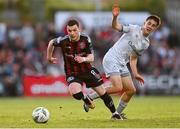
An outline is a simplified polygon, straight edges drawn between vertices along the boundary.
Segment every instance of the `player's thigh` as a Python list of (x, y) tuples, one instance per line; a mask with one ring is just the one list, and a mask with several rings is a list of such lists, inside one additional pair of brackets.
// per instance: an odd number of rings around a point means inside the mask
[(83, 82), (82, 81), (78, 76), (70, 75), (66, 77), (66, 80), (68, 84), (68, 88), (71, 95), (74, 94), (78, 93), (78, 92), (82, 91), (82, 86)]
[(96, 91), (96, 93), (100, 96), (104, 95), (106, 91), (104, 87), (102, 86), (104, 85), (101, 85), (99, 86), (91, 88), (95, 91)]
[(99, 72), (96, 68), (92, 68), (89, 72), (81, 76), (81, 78), (83, 81), (84, 82), (85, 82), (87, 88), (91, 88), (98, 87), (103, 84), (103, 80), (102, 77)]
[(103, 59), (103, 68), (107, 78), (108, 78), (113, 75), (120, 75), (120, 67), (116, 62), (116, 61), (111, 58), (107, 57)]
[(136, 89), (133, 83), (132, 79), (130, 75), (127, 76), (123, 77), (122, 78), (122, 82), (124, 91), (130, 91), (135, 92), (136, 90)]
[(110, 75), (109, 80), (111, 81), (112, 85), (112, 86), (117, 87), (122, 87), (122, 79), (120, 75), (118, 74), (112, 74), (114, 75)]
[(68, 88), (71, 95), (78, 93), (82, 91), (82, 85), (80, 83), (76, 82), (73, 82), (69, 84)]

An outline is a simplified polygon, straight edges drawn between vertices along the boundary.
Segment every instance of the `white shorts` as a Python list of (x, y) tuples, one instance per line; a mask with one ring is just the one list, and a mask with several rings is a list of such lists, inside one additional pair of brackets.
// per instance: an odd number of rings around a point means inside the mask
[(103, 66), (106, 76), (106, 77), (110, 77), (112, 75), (119, 75), (123, 77), (129, 76), (130, 74), (129, 70), (126, 65), (121, 64), (117, 63), (117, 62), (116, 60), (112, 58), (108, 58), (106, 55), (103, 59)]

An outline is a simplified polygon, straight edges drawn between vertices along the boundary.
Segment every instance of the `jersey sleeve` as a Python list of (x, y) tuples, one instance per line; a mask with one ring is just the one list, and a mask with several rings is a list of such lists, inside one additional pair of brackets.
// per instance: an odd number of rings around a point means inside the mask
[(126, 33), (130, 32), (134, 27), (136, 25), (127, 24), (129, 25), (122, 25), (122, 31), (120, 32)]
[(139, 52), (140, 57), (143, 53), (146, 53), (144, 52), (148, 49), (149, 45), (150, 44), (148, 44), (144, 46), (143, 50)]
[(142, 56), (145, 51), (145, 49), (140, 51), (139, 50), (136, 54), (139, 56)]
[(94, 53), (92, 44), (91, 40), (89, 36), (87, 36), (87, 46), (88, 46), (86, 50), (87, 54), (91, 54)]
[(62, 46), (61, 45), (61, 43), (62, 39), (61, 41), (62, 37), (58, 37), (58, 38), (53, 39), (53, 46), (58, 47)]

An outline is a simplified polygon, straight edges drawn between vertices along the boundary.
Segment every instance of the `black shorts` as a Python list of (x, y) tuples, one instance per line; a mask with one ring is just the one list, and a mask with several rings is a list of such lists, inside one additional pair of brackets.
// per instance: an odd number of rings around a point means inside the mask
[(66, 77), (67, 83), (68, 81), (68, 85), (69, 85), (73, 82), (76, 82), (81, 84), (82, 86), (84, 81), (84, 84), (85, 82), (87, 88), (90, 88), (100, 86), (102, 83), (103, 85), (103, 80), (101, 75), (100, 74), (98, 70), (92, 67), (92, 68), (88, 73), (84, 73), (79, 75), (75, 75), (73, 74), (69, 76)]

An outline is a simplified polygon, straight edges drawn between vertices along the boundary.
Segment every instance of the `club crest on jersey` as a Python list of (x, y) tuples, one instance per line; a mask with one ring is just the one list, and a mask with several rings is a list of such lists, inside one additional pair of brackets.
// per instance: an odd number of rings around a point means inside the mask
[(80, 42), (79, 45), (80, 49), (84, 49), (86, 46), (85, 42)]
[(70, 76), (67, 78), (67, 82), (69, 82), (75, 79), (74, 76)]

